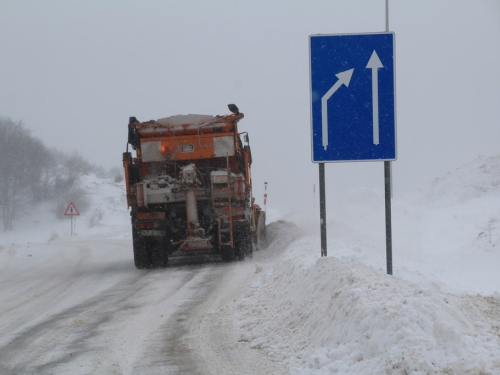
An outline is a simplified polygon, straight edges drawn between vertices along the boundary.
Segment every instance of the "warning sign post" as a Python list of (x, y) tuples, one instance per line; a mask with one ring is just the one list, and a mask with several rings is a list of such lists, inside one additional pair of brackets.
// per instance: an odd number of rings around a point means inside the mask
[[(73, 202), (70, 202), (64, 213), (64, 216), (70, 216), (71, 218), (71, 236), (75, 235), (74, 234), (73, 218), (74, 216), (78, 216), (80, 215), (78, 210)], [(75, 221), (76, 223), (76, 219), (75, 217)]]

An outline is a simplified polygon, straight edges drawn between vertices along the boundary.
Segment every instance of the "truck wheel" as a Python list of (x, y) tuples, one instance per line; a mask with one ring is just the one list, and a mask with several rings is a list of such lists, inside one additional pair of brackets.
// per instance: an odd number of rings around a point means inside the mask
[(246, 256), (252, 258), (253, 254), (252, 239), (250, 226), (239, 229), (241, 230), (236, 233), (235, 240), (236, 254), (239, 260), (243, 260)]
[(169, 243), (167, 239), (155, 239), (151, 241), (149, 250), (150, 252), (151, 263), (153, 268), (165, 268), (168, 264), (168, 258), (169, 252), (167, 247)]
[(266, 220), (265, 212), (261, 211), (259, 215), (257, 222), (256, 235), (256, 246), (258, 250), (267, 248), (268, 244), (267, 243), (267, 237), (265, 220)]
[(234, 260), (234, 254), (232, 249), (228, 246), (223, 246), (221, 252), (222, 260), (227, 262), (232, 260), (233, 258)]
[(245, 252), (242, 246), (238, 245), (234, 248), (235, 252), (236, 258), (240, 261), (244, 260), (245, 256)]
[(147, 242), (144, 238), (140, 237), (137, 230), (134, 228), (132, 228), (133, 246), (134, 259), (135, 265), (137, 269), (142, 269), (151, 268), (151, 263), (149, 257)]

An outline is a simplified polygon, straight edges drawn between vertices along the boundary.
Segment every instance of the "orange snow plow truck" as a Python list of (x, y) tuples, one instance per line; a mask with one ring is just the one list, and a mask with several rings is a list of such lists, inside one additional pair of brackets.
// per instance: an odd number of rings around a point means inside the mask
[[(225, 260), (237, 259), (242, 260), (246, 256), (251, 257), (254, 248), (262, 248), (266, 245), (265, 213), (252, 199), (251, 168), (252, 161), (248, 133), (238, 133), (238, 123), (244, 116), (233, 103), (228, 107), (232, 113), (224, 116), (198, 115), (179, 115), (141, 123), (134, 117), (129, 118), (127, 151), (123, 155), (127, 202), (131, 210), (131, 217), (134, 259), (138, 269), (165, 267), (171, 257), (215, 255)], [(135, 158), (128, 150), (129, 143), (136, 152)]]

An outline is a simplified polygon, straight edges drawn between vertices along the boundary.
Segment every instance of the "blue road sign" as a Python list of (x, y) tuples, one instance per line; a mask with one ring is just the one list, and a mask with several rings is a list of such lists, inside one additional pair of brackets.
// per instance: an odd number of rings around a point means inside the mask
[(367, 34), (311, 35), (309, 39), (310, 45), (312, 156), (312, 162), (386, 161), (397, 159), (396, 146), (395, 76), (394, 43), (394, 33), (373, 33)]

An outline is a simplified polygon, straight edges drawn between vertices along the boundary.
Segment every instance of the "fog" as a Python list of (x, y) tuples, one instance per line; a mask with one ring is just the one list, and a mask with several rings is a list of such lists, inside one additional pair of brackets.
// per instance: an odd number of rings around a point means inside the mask
[[(263, 183), (268, 182), (268, 206), (286, 210), (313, 210), (313, 184), (318, 184), (318, 165), (311, 163), (309, 61), (308, 36), (312, 34), (359, 33), (385, 31), (385, 0), (327, 1), (125, 1), (119, 2), (86, 0), (78, 2), (56, 1), (33, 2), (7, 1), (0, 2), (0, 115), (23, 121), (47, 146), (70, 152), (76, 150), (90, 161), (108, 168), (121, 165), (121, 158), (126, 146), (128, 116), (135, 116), (142, 121), (180, 114), (227, 114), (227, 103), (236, 103), (246, 117), (240, 123), (240, 131), (249, 131), (253, 157), (253, 180), (257, 201), (262, 203)], [(402, 197), (438, 174), (446, 172), (480, 155), (500, 154), (500, 1), (444, 1), (389, 1), (389, 30), (396, 33), (397, 161), (393, 162), (394, 198)], [(383, 189), (383, 162), (330, 164), (326, 166), (328, 199), (335, 199), (335, 191), (366, 187)]]

